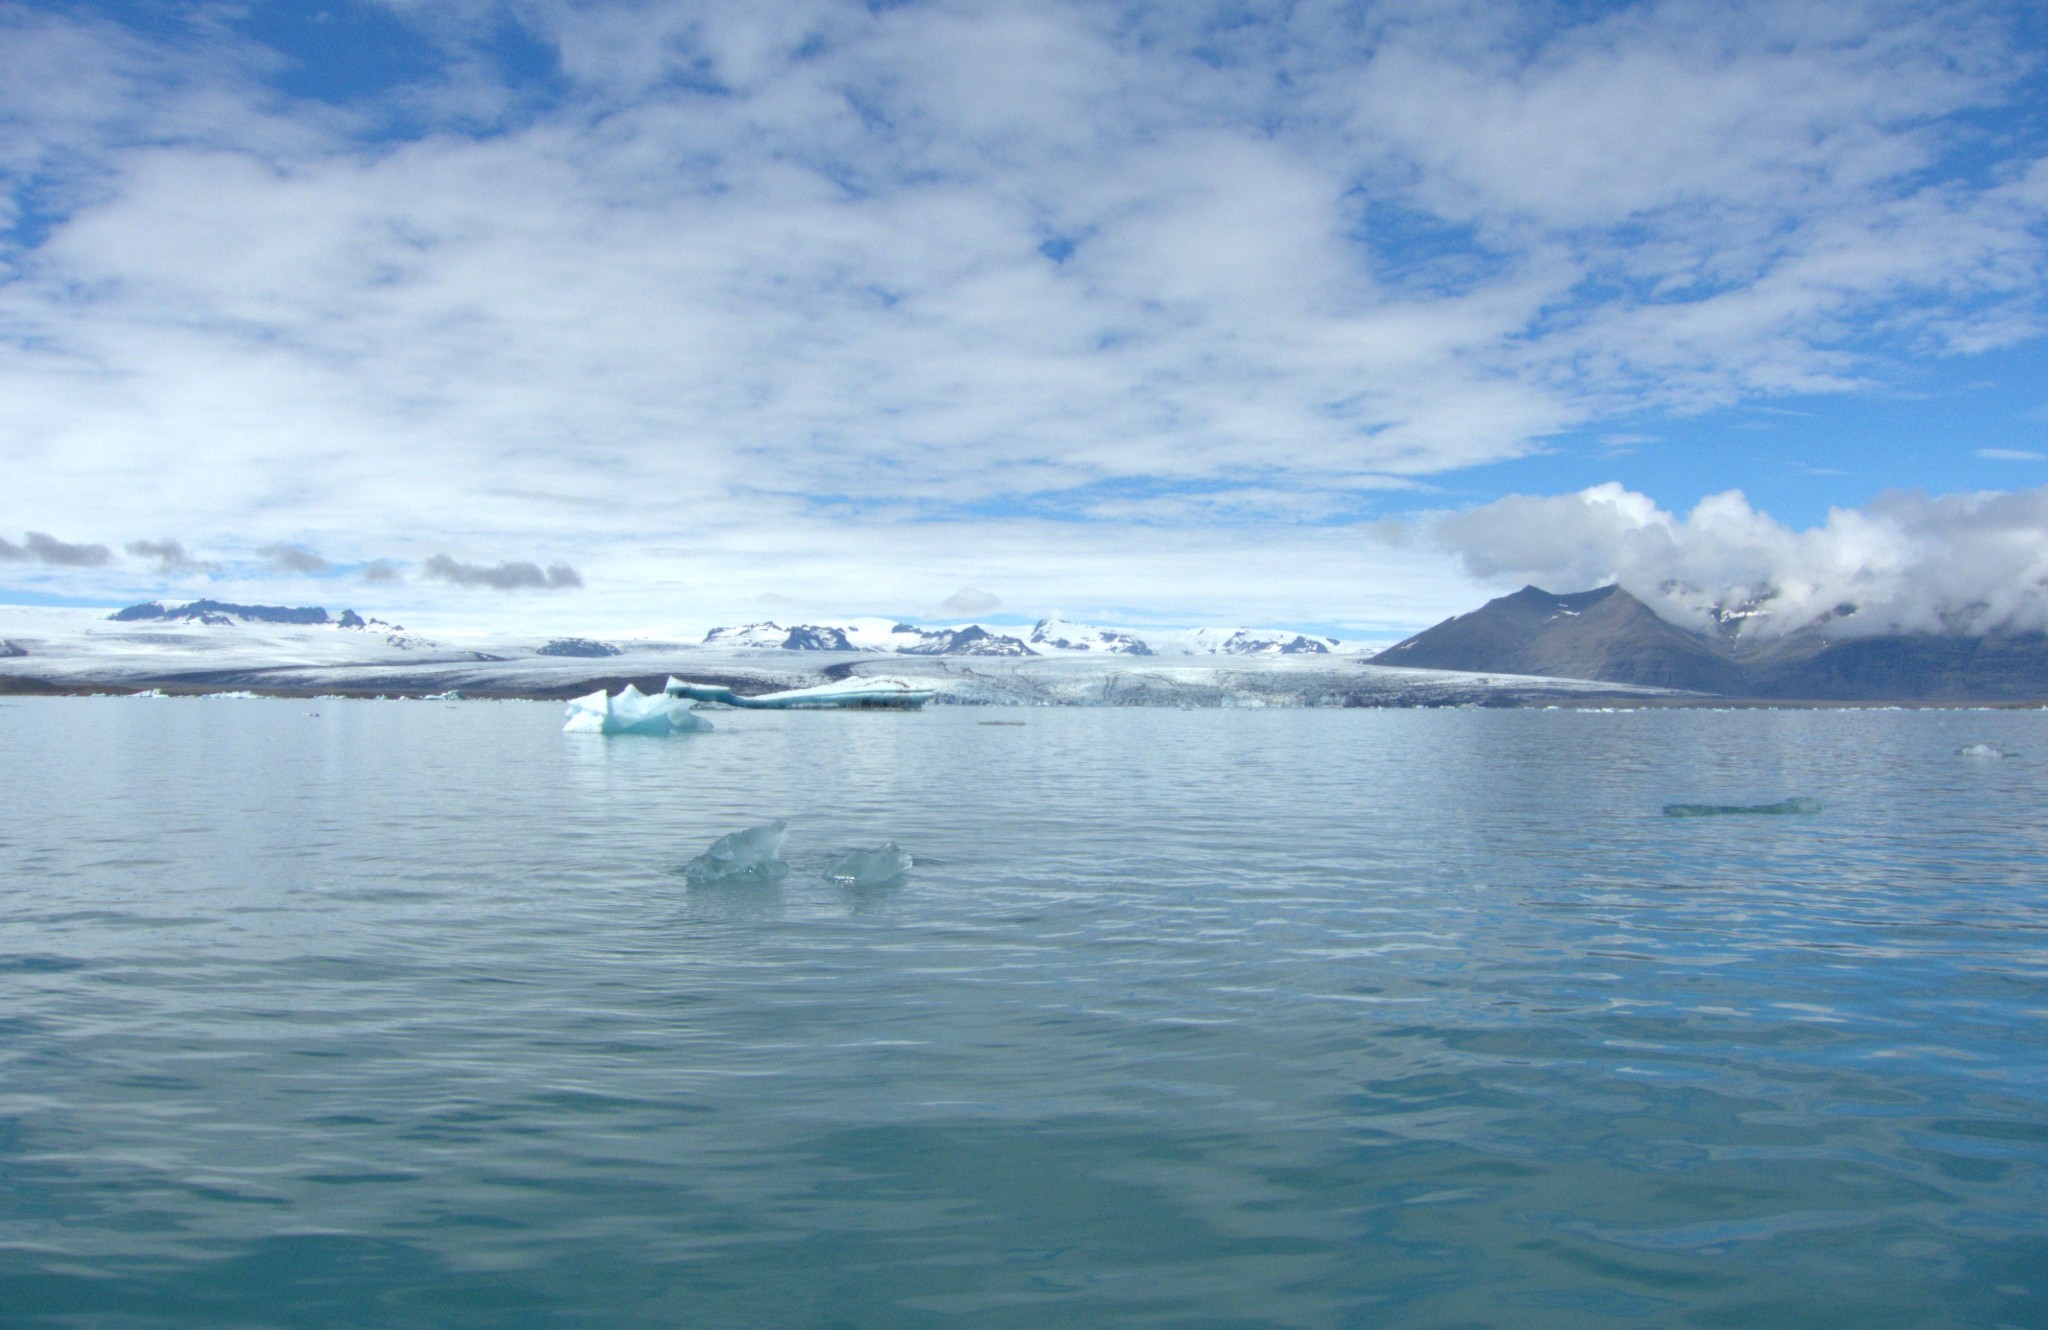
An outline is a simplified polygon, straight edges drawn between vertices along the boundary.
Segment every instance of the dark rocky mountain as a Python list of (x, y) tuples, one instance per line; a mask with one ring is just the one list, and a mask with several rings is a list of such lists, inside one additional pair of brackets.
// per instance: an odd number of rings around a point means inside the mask
[(0, 640), (0, 658), (14, 658), (25, 657), (30, 654), (27, 649), (14, 642)]
[(333, 622), (323, 607), (297, 607), (246, 605), (202, 599), (169, 609), (159, 602), (146, 602), (125, 608), (108, 617), (113, 621), (185, 620), (211, 624), (227, 624), (236, 620), (299, 625), (318, 625)]
[(1374, 664), (1496, 673), (1519, 673), (1676, 688), (1729, 696), (1794, 700), (2019, 700), (2048, 698), (2048, 637), (2038, 634), (1973, 637), (1937, 635), (1846, 636), (1830, 621), (1762, 641), (1691, 632), (1664, 620), (1618, 585), (1562, 596), (1531, 586), (1420, 633), (1372, 658)]

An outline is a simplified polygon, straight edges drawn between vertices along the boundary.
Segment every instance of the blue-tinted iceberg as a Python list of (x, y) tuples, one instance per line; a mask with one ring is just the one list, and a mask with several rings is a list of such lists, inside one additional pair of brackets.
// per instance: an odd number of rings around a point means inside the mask
[(887, 886), (901, 881), (913, 864), (912, 858), (892, 841), (872, 849), (853, 851), (835, 862), (824, 875), (828, 880), (843, 885), (862, 888)]
[(645, 696), (628, 683), (617, 695), (608, 695), (602, 690), (574, 699), (567, 704), (564, 731), (613, 735), (666, 735), (679, 732), (710, 729), (709, 723), (693, 714), (691, 701), (665, 695), (654, 697)]
[(1759, 815), (1809, 815), (1821, 813), (1824, 807), (1817, 801), (1806, 798), (1791, 798), (1777, 803), (1754, 805), (1669, 804), (1663, 807), (1663, 814), (1670, 817), (1693, 817)]
[(684, 867), (684, 876), (693, 885), (741, 885), (774, 883), (787, 876), (789, 868), (778, 856), (786, 834), (786, 822), (778, 820), (723, 836)]

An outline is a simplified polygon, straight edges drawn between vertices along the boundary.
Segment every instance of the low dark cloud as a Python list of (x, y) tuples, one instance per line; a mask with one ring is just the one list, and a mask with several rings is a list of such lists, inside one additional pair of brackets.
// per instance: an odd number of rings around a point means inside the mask
[(361, 581), (372, 584), (392, 584), (401, 580), (401, 574), (397, 566), (389, 560), (378, 559), (363, 565), (360, 571)]
[(535, 563), (523, 561), (486, 565), (462, 563), (442, 553), (425, 560), (420, 577), (448, 582), (463, 587), (482, 587), (505, 591), (532, 589), (547, 590), (582, 587), (582, 579), (574, 568), (564, 563), (554, 563), (544, 569)]
[(276, 571), (315, 575), (331, 571), (332, 565), (329, 560), (303, 546), (275, 543), (258, 548), (255, 553)]
[(131, 557), (151, 559), (156, 562), (156, 571), (163, 575), (198, 573), (212, 574), (221, 571), (220, 564), (194, 559), (176, 539), (130, 541), (124, 548)]
[(106, 565), (112, 559), (112, 551), (104, 545), (67, 543), (41, 532), (29, 532), (20, 546), (0, 537), (0, 560), (16, 562), (32, 562), (61, 566), (93, 567)]

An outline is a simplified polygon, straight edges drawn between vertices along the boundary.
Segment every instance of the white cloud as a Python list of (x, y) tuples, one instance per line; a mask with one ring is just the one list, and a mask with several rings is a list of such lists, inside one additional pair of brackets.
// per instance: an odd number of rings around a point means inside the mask
[[(34, 483), (0, 499), (0, 519), (143, 534), (175, 521), (231, 560), (302, 539), (343, 567), (469, 548), (550, 549), (611, 581), (662, 551), (751, 538), (850, 559), (853, 574), (931, 604), (872, 536), (919, 525), (918, 549), (1003, 586), (1007, 601), (1074, 600), (1036, 566), (963, 558), (992, 519), (1058, 516), (1141, 549), (1163, 523), (1230, 550), (1247, 527), (1288, 548), (1296, 525), (1351, 521), (1374, 490), (1538, 450), (1556, 432), (1606, 417), (1853, 386), (1878, 373), (1867, 339), (1932, 353), (2008, 344), (2038, 332), (2048, 171), (2009, 145), (1977, 175), (1942, 168), (1967, 114), (2001, 106), (2025, 57), (1969, 9), (1649, 4), (1555, 27), (1535, 7), (1315, 6), (1212, 30), (1173, 6), (1140, 14), (1092, 4), (531, 4), (516, 11), (559, 57), (567, 92), (550, 97), (504, 83), (479, 50), (504, 13), (493, 6), (396, 4), (448, 54), (446, 78), (344, 108), (286, 100), (264, 84), (273, 59), (206, 26), (160, 40), (91, 21), (13, 15), (0, 46), (0, 162), (13, 208), (42, 210), (0, 265), (0, 457)], [(736, 577), (749, 587), (811, 585), (819, 568), (700, 562), (663, 578)], [(1272, 571), (1306, 598), (1319, 581), (1297, 566)]]
[(1438, 520), (1433, 534), (1474, 576), (1491, 580), (1530, 580), (1551, 590), (1570, 591), (1616, 581), (1675, 621), (1704, 627), (1709, 606), (1765, 596), (1770, 610), (1763, 632), (1789, 632), (1847, 604), (1857, 613), (1834, 622), (1835, 631), (1850, 633), (2019, 630), (2048, 630), (2048, 488), (2005, 494), (1928, 497), (1919, 493), (1890, 492), (1861, 509), (1833, 509), (1821, 526), (1796, 531), (1753, 509), (1739, 490), (1706, 497), (1683, 518), (1661, 509), (1647, 497), (1611, 483), (1560, 497), (1513, 496)]
[(2048, 461), (2048, 455), (2038, 451), (2006, 448), (1981, 448), (1974, 451), (1974, 455), (1985, 460), (2001, 461), (2034, 462)]

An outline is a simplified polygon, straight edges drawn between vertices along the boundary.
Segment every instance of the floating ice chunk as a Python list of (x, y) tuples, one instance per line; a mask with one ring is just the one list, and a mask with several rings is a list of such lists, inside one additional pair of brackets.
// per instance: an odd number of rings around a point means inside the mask
[(1959, 747), (1956, 751), (1958, 757), (1977, 759), (1996, 759), (2012, 757), (2014, 753), (1997, 745), (1984, 742), (1978, 742)]
[(612, 735), (631, 734), (660, 736), (682, 731), (710, 729), (709, 723), (693, 714), (691, 701), (665, 696), (647, 697), (629, 683), (616, 695), (609, 696), (602, 690), (574, 699), (567, 704), (564, 731)]
[(887, 842), (875, 848), (850, 852), (832, 865), (824, 875), (830, 881), (844, 885), (863, 888), (889, 885), (901, 880), (913, 865), (913, 859), (893, 842)]
[(692, 885), (734, 885), (774, 883), (789, 874), (788, 866), (777, 856), (787, 833), (786, 822), (778, 820), (723, 836), (684, 867), (684, 875)]
[(916, 710), (932, 698), (934, 691), (907, 680), (892, 678), (849, 678), (827, 684), (752, 696), (741, 696), (725, 685), (691, 683), (670, 676), (665, 687), (666, 695), (743, 709), (861, 709)]
[(1695, 817), (1749, 815), (1811, 815), (1823, 812), (1823, 806), (1816, 800), (1795, 797), (1771, 804), (1747, 805), (1668, 804), (1663, 807), (1663, 814), (1670, 817)]

